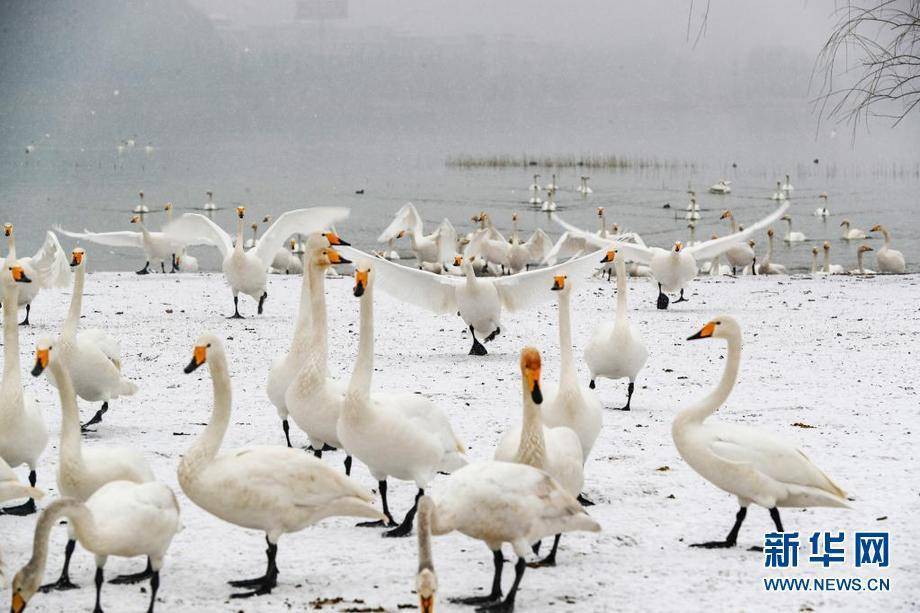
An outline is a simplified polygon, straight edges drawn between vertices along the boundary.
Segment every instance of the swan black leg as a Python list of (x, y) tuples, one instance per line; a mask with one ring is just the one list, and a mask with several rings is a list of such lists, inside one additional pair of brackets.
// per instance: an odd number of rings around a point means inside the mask
[(267, 558), (267, 567), (264, 575), (253, 579), (233, 581), (228, 582), (232, 587), (251, 588), (256, 588), (252, 591), (231, 594), (230, 598), (247, 598), (258, 595), (269, 594), (277, 584), (278, 569), (276, 563), (277, 545), (270, 542), (266, 536), (267, 550), (266, 549)]
[(730, 548), (735, 546), (737, 542), (737, 537), (741, 526), (746, 516), (747, 511), (747, 507), (741, 506), (736, 516), (736, 520), (731, 530), (724, 541), (714, 541), (691, 544), (690, 547), (698, 547), (710, 549), (715, 548)]
[(43, 585), (38, 589), (42, 592), (46, 593), (50, 591), (60, 591), (80, 588), (71, 582), (69, 576), (69, 566), (76, 542), (75, 540), (68, 540), (65, 549), (65, 558), (63, 567), (59, 578), (55, 583)]
[(346, 476), (350, 476), (350, 474), (352, 466), (352, 456), (350, 455), (346, 455), (346, 457), (344, 461)]
[[(0, 509), (0, 515), (23, 516), (32, 514), (36, 512), (36, 506), (33, 498), (29, 498), (27, 501), (19, 505), (4, 508)], [(29, 474), (29, 479), (31, 487), (35, 487), (37, 479), (36, 471), (31, 470)]]
[(503, 613), (509, 613), (514, 610), (514, 605), (515, 597), (527, 565), (523, 558), (519, 558), (515, 565), (515, 578), (510, 591), (504, 601), (497, 603), (477, 608), (475, 611)]
[(96, 598), (93, 613), (103, 613), (101, 606), (101, 589), (104, 582), (104, 573), (102, 567), (97, 566), (95, 576)]
[(161, 260), (161, 272), (162, 274), (166, 274), (165, 267), (165, 262)]
[(108, 401), (103, 402), (102, 406), (90, 420), (81, 426), (81, 432), (85, 432), (90, 431), (89, 427), (98, 423), (102, 422), (102, 417), (108, 410)]
[(135, 272), (139, 275), (144, 275), (149, 274), (149, 260), (145, 262), (145, 266), (141, 269)]
[(668, 296), (663, 293), (661, 283), (658, 284), (659, 290), (657, 301), (657, 308), (660, 310), (666, 310), (669, 304), (669, 300)]
[(282, 420), (282, 427), (285, 435), (287, 446), (288, 448), (292, 448), (289, 432), (290, 428), (288, 419), (286, 418)]
[(554, 538), (554, 542), (550, 552), (544, 559), (531, 563), (526, 565), (532, 568), (536, 568), (556, 565), (556, 554), (561, 537), (561, 534), (556, 534)]
[(387, 493), (387, 483), (385, 479), (378, 482), (378, 485), (382, 502), (383, 512), (388, 521), (385, 523), (381, 520), (366, 522), (362, 522), (355, 525), (358, 527), (392, 527), (397, 525), (388, 508)]
[(757, 264), (756, 257), (755, 257), (752, 262), (751, 273), (756, 276), (757, 275), (756, 268)]
[(631, 411), (630, 405), (632, 396), (634, 392), (634, 382), (630, 381), (628, 385), (628, 396), (626, 405), (622, 407), (617, 407), (617, 410), (627, 411)]
[(28, 326), (30, 325), (30, 321), (29, 319), (31, 306), (30, 303), (26, 304), (25, 308), (26, 314), (24, 320), (18, 325), (23, 326)]
[(473, 341), (472, 346), (469, 352), (469, 355), (473, 355), (482, 356), (487, 354), (487, 350), (479, 341), (476, 336), (474, 329), (470, 324), (469, 329), (471, 333)]
[(404, 537), (409, 535), (412, 529), (415, 515), (416, 514), (419, 500), (424, 494), (424, 489), (419, 488), (413, 505), (407, 513), (402, 522), (399, 526), (383, 534), (384, 537)]
[(263, 309), (265, 301), (267, 298), (267, 291), (263, 291), (263, 293), (260, 297), (258, 303), (257, 314), (261, 315), (262, 313), (263, 315)]
[(233, 315), (227, 318), (237, 319), (241, 319), (244, 317), (239, 313), (238, 306), (238, 295), (234, 295), (233, 302), (234, 300), (234, 311), (235, 309), (234, 315)]
[(153, 573), (152, 565), (149, 556), (145, 570), (139, 573), (119, 575), (108, 582), (112, 584), (134, 584), (150, 578)]
[(500, 327), (498, 327), (486, 337), (483, 342), (490, 342), (501, 333)]
[(501, 579), (503, 570), (504, 558), (500, 549), (493, 552), (494, 572), (491, 590), (489, 594), (481, 596), (463, 597), (453, 598), (449, 599), (451, 603), (470, 605), (476, 605), (493, 603), (501, 599), (502, 595), (501, 584)]
[(150, 579), (151, 598), (148, 610), (148, 613), (153, 613), (156, 597), (158, 591), (159, 585), (159, 570), (152, 572)]
[(179, 270), (177, 262), (178, 260), (176, 254), (172, 254), (171, 259), (171, 273), (175, 273)]
[(769, 510), (770, 515), (774, 522), (777, 532), (784, 532), (783, 526), (781, 520), (778, 508), (774, 507)]
[(676, 303), (689, 301), (684, 295), (684, 290), (683, 287), (680, 291), (680, 295), (678, 299), (674, 301)]

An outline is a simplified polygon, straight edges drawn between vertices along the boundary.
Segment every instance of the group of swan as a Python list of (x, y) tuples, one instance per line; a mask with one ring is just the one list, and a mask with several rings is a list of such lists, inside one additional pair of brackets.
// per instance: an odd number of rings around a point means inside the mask
[(385, 242), (389, 245), (397, 239), (408, 236), (412, 252), (419, 264), (429, 264), (444, 267), (449, 265), (456, 252), (457, 234), (450, 221), (445, 218), (433, 233), (426, 235), (424, 232), (422, 219), (414, 205), (410, 202), (403, 206), (396, 214), (393, 220), (381, 233), (378, 238), (378, 242)]
[[(25, 308), (25, 317), (20, 325), (30, 325), (30, 315), (32, 303), (43, 288), (53, 288), (65, 286), (69, 283), (70, 275), (69, 262), (54, 233), (47, 230), (42, 246), (33, 256), (20, 258), (17, 263), (22, 269), (26, 277), (30, 279), (30, 283), (19, 286), (16, 306)], [(4, 229), (10, 251), (15, 254), (15, 238), (12, 224), (6, 223)], [(0, 257), (0, 270), (4, 269), (4, 259)], [(4, 298), (0, 304), (6, 303)]]

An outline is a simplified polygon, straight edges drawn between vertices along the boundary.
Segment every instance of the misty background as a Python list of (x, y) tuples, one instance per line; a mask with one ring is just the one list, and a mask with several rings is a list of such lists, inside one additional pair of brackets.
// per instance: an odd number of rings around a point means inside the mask
[[(621, 206), (620, 224), (667, 238), (684, 234), (685, 223), (663, 224), (659, 210), (666, 201), (683, 208), (688, 183), (699, 192), (722, 177), (733, 179), (735, 205), (761, 215), (775, 181), (790, 172), (803, 199), (828, 190), (832, 212), (915, 212), (920, 124), (913, 116), (894, 129), (881, 121), (852, 134), (850, 126), (818, 122), (808, 89), (815, 58), (833, 23), (834, 3), (792, 0), (764, 3), (712, 1), (703, 35), (697, 38), (705, 3), (672, 0), (652, 3), (484, 1), (233, 0), (89, 0), (81, 2), (5, 2), (0, 5), (0, 212), (28, 230), (22, 241), (37, 246), (41, 231), (55, 223), (96, 230), (124, 229), (141, 188), (152, 209), (170, 199), (180, 208), (199, 208), (210, 188), (221, 205), (244, 201), (260, 215), (306, 204), (343, 204), (354, 207), (351, 227), (368, 244), (398, 206), (412, 199), (431, 223), (449, 215), (458, 226), (475, 210), (521, 208), (533, 172), (552, 169), (458, 170), (444, 165), (448, 155), (607, 154), (682, 162), (677, 170), (589, 172), (596, 193), (588, 203), (559, 195), (569, 219), (588, 225), (595, 205)], [(581, 173), (572, 169), (559, 171), (569, 191)], [(536, 212), (525, 219), (525, 226), (552, 226)], [(706, 202), (703, 209), (719, 210), (726, 201)], [(125, 266), (113, 256), (107, 267)]]

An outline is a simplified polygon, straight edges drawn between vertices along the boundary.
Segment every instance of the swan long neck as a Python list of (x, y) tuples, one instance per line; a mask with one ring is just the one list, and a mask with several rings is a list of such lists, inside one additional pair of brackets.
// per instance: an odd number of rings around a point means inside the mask
[(615, 261), (616, 279), (616, 321), (619, 323), (625, 323), (627, 320), (627, 292), (626, 267), (624, 260), (619, 259)]
[(464, 258), (461, 265), (461, 270), (465, 275), (468, 285), (475, 285), (478, 281), (473, 268), (471, 261), (468, 259)]
[(736, 334), (728, 337), (726, 364), (721, 378), (716, 388), (700, 401), (681, 411), (675, 419), (685, 423), (700, 423), (717, 410), (726, 401), (734, 386), (739, 373), (742, 342), (740, 334)]
[(305, 339), (309, 339), (312, 354), (318, 359), (322, 369), (323, 378), (327, 373), (328, 350), (327, 345), (327, 314), (325, 296), (325, 269), (321, 264), (311, 263), (308, 274), (305, 269), (305, 275), (309, 276), (309, 296), (310, 308), (300, 315), (298, 324), (299, 334)]
[(830, 269), (829, 250), (824, 250), (823, 265), (823, 272), (830, 273)]
[(883, 225), (880, 229), (883, 235), (884, 239), (884, 248), (890, 248), (891, 239), (889, 231)]
[(560, 360), (561, 364), (560, 371), (560, 385), (568, 383), (573, 383), (577, 384), (577, 376), (572, 347), (571, 316), (571, 309), (570, 304), (571, 290), (568, 288), (559, 292), (559, 328)]
[(812, 258), (811, 273), (816, 273), (818, 269), (817, 260), (817, 253), (813, 253)]
[[(369, 397), (373, 371), (374, 354), (374, 326), (373, 303), (373, 285), (370, 281), (360, 299), (360, 320), (358, 353), (354, 368), (347, 392), (348, 396), (355, 399), (365, 399)], [(355, 406), (363, 404), (358, 402)]]
[(244, 252), (244, 244), (243, 246), (244, 238), (244, 221), (242, 217), (238, 217), (236, 239), (234, 247), (234, 250), (240, 253)]
[(731, 223), (732, 233), (737, 233), (738, 231), (738, 225), (734, 217), (733, 216), (729, 218)]
[(57, 385), (61, 406), (62, 417), (61, 426), (61, 439), (59, 451), (60, 457), (60, 464), (72, 467), (78, 467), (82, 465), (82, 438), (79, 412), (72, 380), (68, 370), (61, 361), (59, 357), (53, 357), (48, 365)]
[(429, 504), (424, 504), (419, 506), (417, 533), (418, 535), (418, 571), (427, 570), (434, 571), (434, 567), (431, 548), (431, 523), (433, 511), (433, 503)]
[(214, 403), (210, 419), (202, 434), (185, 455), (182, 464), (195, 464), (213, 459), (219, 450), (228, 426), (231, 410), (232, 394), (230, 380), (228, 372), (226, 355), (221, 351), (211, 351), (207, 359), (212, 380)]
[(859, 272), (862, 273), (864, 272), (863, 258), (864, 254), (862, 251), (857, 251), (858, 269)]
[(93, 516), (85, 504), (73, 498), (60, 498), (50, 503), (41, 514), (36, 524), (31, 558), (23, 568), (23, 576), (32, 579), (43, 575), (46, 567), (48, 554), (48, 545), (51, 531), (58, 523), (59, 517), (66, 516), (73, 526), (82, 545), (92, 551), (100, 540)]
[(82, 310), (82, 302), (85, 279), (86, 257), (84, 254), (83, 260), (77, 267), (74, 276), (74, 281), (68, 314), (63, 326), (61, 337), (67, 342), (72, 341), (76, 334)]
[(545, 443), (542, 420), (539, 407), (533, 401), (526, 381), (522, 376), (523, 398), (523, 417), (519, 447), (514, 462), (530, 465), (536, 468), (543, 469), (546, 457)]
[[(19, 328), (17, 319), (18, 289), (14, 282), (4, 280), (2, 284), (3, 292), (3, 320), (4, 362), (1, 389), (4, 396), (11, 397), (18, 393), (21, 399), (22, 394), (20, 357), (19, 352)], [(10, 271), (2, 270), (0, 274), (8, 275)], [(21, 406), (22, 402), (14, 403)]]

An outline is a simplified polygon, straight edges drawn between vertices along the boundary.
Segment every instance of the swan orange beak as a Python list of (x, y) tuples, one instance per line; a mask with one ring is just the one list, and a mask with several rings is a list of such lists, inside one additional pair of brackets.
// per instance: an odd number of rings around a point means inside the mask
[(675, 253), (679, 253), (683, 247), (683, 245), (680, 241), (676, 241), (674, 245), (674, 251)]
[(463, 258), (459, 255), (454, 256), (454, 261), (453, 266), (457, 267), (461, 266)]
[(193, 352), (193, 356), (189, 364), (185, 367), (184, 371), (187, 375), (192, 372), (206, 362), (207, 347), (202, 346), (196, 346)]
[(421, 613), (433, 613), (434, 609), (434, 601), (433, 596), (419, 596), (419, 609)]
[(83, 259), (83, 253), (79, 251), (73, 251), (72, 254), (71, 266), (77, 266), (81, 264)]
[(11, 613), (20, 613), (24, 610), (26, 606), (26, 602), (22, 595), (17, 592), (12, 595)]
[(715, 330), (715, 322), (709, 322), (699, 331), (695, 334), (687, 338), (687, 340), (696, 340), (711, 337)]
[(31, 279), (25, 274), (21, 266), (12, 266), (11, 271), (12, 277), (14, 281), (22, 283), (32, 283)]
[(36, 377), (40, 375), (47, 366), (50, 358), (50, 354), (48, 349), (36, 349), (36, 357), (35, 364), (31, 372), (32, 375)]
[(605, 256), (601, 261), (600, 263), (609, 263), (614, 261), (616, 256), (616, 251), (614, 250), (610, 250), (606, 252)]
[(244, 219), (245, 207), (241, 206), (240, 206), (236, 208), (237, 216), (238, 214), (239, 219)]
[(564, 289), (565, 285), (566, 275), (559, 275), (554, 277), (554, 282), (551, 290), (555, 291), (559, 291)]
[(330, 231), (323, 234), (324, 237), (326, 238), (330, 245), (337, 246), (350, 246), (350, 244), (342, 239), (334, 232)]
[(355, 270), (355, 278), (354, 297), (360, 297), (364, 294), (368, 281), (368, 270)]
[[(349, 264), (353, 261), (344, 258), (341, 254), (335, 250), (331, 248), (327, 250), (327, 255), (329, 259), (332, 264)], [(342, 243), (346, 245), (348, 243)]]
[(4, 235), (7, 237), (11, 236), (13, 232), (13, 225), (9, 223), (5, 223), (7, 224), (4, 224)]

